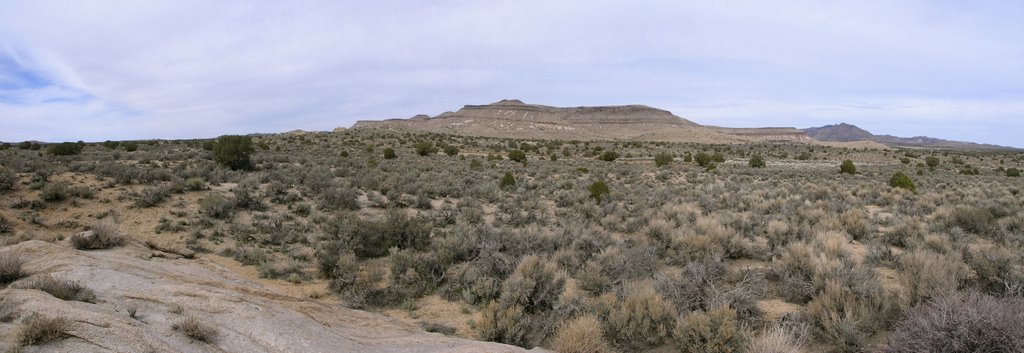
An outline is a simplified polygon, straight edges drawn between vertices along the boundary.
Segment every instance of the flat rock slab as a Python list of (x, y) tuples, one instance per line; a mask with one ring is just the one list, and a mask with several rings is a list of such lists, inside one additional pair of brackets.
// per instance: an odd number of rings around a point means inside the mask
[[(430, 333), (379, 314), (350, 309), (306, 298), (292, 297), (261, 286), (199, 256), (194, 260), (152, 257), (152, 251), (140, 245), (99, 251), (79, 251), (65, 246), (39, 241), (28, 241), (2, 249), (19, 253), (25, 262), (23, 270), (31, 275), (51, 274), (57, 278), (77, 281), (96, 292), (97, 304), (63, 301), (38, 290), (7, 288), (0, 292), (0, 297), (13, 304), (16, 320), (0, 325), (7, 348), (14, 343), (20, 321), (32, 313), (48, 317), (62, 317), (68, 320), (67, 338), (38, 346), (24, 347), (21, 352), (243, 352), (524, 352), (522, 348), (494, 343), (473, 341)], [(192, 316), (218, 330), (211, 342), (196, 341), (172, 329), (172, 325)], [(129, 308), (136, 311), (136, 318), (129, 317)]]

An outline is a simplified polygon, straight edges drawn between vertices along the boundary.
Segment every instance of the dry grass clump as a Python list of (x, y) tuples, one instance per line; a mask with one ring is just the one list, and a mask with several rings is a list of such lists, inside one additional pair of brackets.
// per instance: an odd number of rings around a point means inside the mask
[(887, 319), (898, 312), (900, 300), (892, 295), (884, 292), (879, 287), (877, 293), (859, 293), (855, 289), (843, 286), (837, 281), (831, 280), (826, 283), (824, 290), (808, 303), (806, 311), (812, 322), (818, 330), (819, 337), (845, 352), (853, 352), (860, 351), (868, 342), (870, 336), (882, 328), (887, 323)]
[(677, 311), (674, 305), (659, 294), (649, 282), (627, 284), (623, 296), (613, 302), (606, 322), (610, 336), (614, 338), (614, 342), (628, 348), (639, 350), (659, 345), (668, 337), (674, 327)]
[(797, 334), (781, 326), (772, 326), (751, 339), (746, 348), (746, 353), (798, 353), (803, 352), (806, 343), (802, 334)]
[(978, 352), (990, 353), (1005, 352), (1024, 352), (1024, 310), (1024, 300), (1014, 297), (1001, 299), (975, 293), (952, 293), (937, 298), (909, 312), (906, 318), (897, 325), (888, 339), (888, 346), (882, 351), (888, 353), (937, 352), (957, 353)]
[(14, 281), (24, 276), (24, 274), (21, 269), (23, 264), (20, 256), (12, 251), (0, 252), (0, 285), (6, 284)]
[(25, 319), (18, 336), (18, 342), (23, 346), (40, 345), (52, 341), (60, 339), (66, 336), (65, 330), (66, 330), (68, 323), (66, 319), (59, 317), (49, 318), (34, 314)]
[(594, 314), (584, 314), (563, 324), (556, 332), (552, 340), (552, 346), (557, 352), (566, 353), (609, 353), (613, 351), (609, 345), (605, 340), (601, 322)]
[(735, 310), (723, 306), (709, 311), (695, 311), (678, 320), (674, 333), (674, 337), (682, 353), (728, 353), (741, 352), (746, 344), (746, 333), (739, 327)]
[(77, 234), (71, 237), (71, 243), (76, 249), (83, 250), (107, 249), (124, 244), (124, 237), (120, 232), (117, 225), (112, 221), (104, 219), (98, 222), (93, 228), (91, 232), (86, 232)]
[(530, 323), (529, 317), (525, 313), (523, 308), (517, 305), (505, 306), (493, 301), (480, 311), (481, 316), (479, 321), (476, 324), (476, 329), (478, 336), (481, 340), (491, 341), (515, 345), (523, 345), (526, 341), (526, 336), (529, 331)]
[(958, 254), (940, 254), (922, 249), (916, 249), (900, 255), (897, 262), (897, 268), (900, 272), (899, 282), (906, 291), (911, 304), (917, 304), (935, 296), (954, 291), (959, 287), (961, 281), (969, 276), (969, 268), (962, 262)]
[(180, 332), (192, 339), (209, 343), (215, 339), (219, 332), (217, 328), (202, 322), (194, 317), (190, 316), (172, 325), (172, 329)]
[(42, 291), (62, 300), (71, 301), (79, 301), (93, 303), (96, 301), (96, 294), (91, 290), (74, 281), (58, 279), (49, 274), (36, 277), (24, 284), (21, 288), (28, 289), (34, 289)]

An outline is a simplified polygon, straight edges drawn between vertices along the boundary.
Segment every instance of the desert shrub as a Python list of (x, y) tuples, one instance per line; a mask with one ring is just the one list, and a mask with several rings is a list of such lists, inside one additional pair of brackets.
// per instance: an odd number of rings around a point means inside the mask
[(1006, 169), (1005, 174), (1008, 177), (1020, 177), (1020, 169), (1016, 168), (1010, 168)]
[(481, 310), (480, 315), (480, 319), (476, 324), (476, 329), (479, 340), (491, 341), (514, 345), (523, 346), (526, 342), (526, 336), (529, 330), (530, 324), (529, 318), (525, 313), (522, 307), (514, 305), (506, 307), (495, 302), (492, 302)]
[(41, 345), (51, 341), (61, 339), (65, 337), (68, 324), (67, 320), (61, 317), (46, 317), (36, 314), (32, 314), (24, 321), (18, 337), (18, 342), (23, 346)]
[(185, 184), (185, 189), (189, 191), (198, 191), (206, 189), (206, 182), (204, 179), (196, 177), (186, 179)]
[(671, 155), (673, 154), (665, 153), (659, 153), (655, 155), (654, 160), (657, 167), (661, 167), (669, 164), (673, 162), (675, 158)]
[(14, 281), (24, 276), (22, 269), (22, 261), (19, 255), (11, 251), (0, 252), (0, 286)]
[(916, 188), (912, 180), (907, 176), (901, 172), (896, 172), (889, 181), (889, 185), (894, 188), (901, 188), (906, 189), (912, 192), (916, 193)]
[(701, 167), (710, 169), (714, 165), (714, 161), (712, 160), (712, 156), (704, 152), (700, 152), (693, 157), (697, 164)]
[(562, 324), (556, 332), (552, 340), (552, 348), (558, 352), (565, 353), (611, 353), (612, 349), (605, 340), (600, 320), (594, 314), (586, 314), (567, 321)]
[(996, 229), (996, 216), (989, 210), (984, 208), (973, 206), (959, 206), (950, 211), (946, 219), (946, 225), (949, 227), (958, 227), (967, 232), (980, 235), (990, 235), (994, 233)]
[(107, 249), (124, 244), (124, 238), (120, 232), (116, 224), (108, 219), (104, 219), (99, 221), (92, 229), (91, 232), (85, 232), (77, 234), (71, 237), (70, 241), (75, 248), (81, 250)]
[(599, 180), (594, 182), (588, 187), (589, 197), (594, 200), (598, 203), (600, 203), (604, 200), (606, 200), (610, 193), (609, 187), (607, 185), (604, 181)]
[(123, 147), (126, 152), (133, 152), (137, 150), (138, 150), (138, 143), (130, 141), (126, 141), (121, 143), (121, 147)]
[(614, 342), (630, 349), (641, 350), (662, 344), (671, 333), (675, 324), (676, 308), (659, 294), (649, 282), (631, 283), (625, 289), (624, 295), (613, 303), (606, 321), (610, 336), (614, 338)]
[(400, 210), (391, 210), (384, 221), (372, 221), (356, 220), (354, 226), (349, 230), (352, 248), (357, 256), (364, 258), (380, 257), (388, 254), (390, 248), (395, 247), (402, 249), (424, 249), (429, 243), (432, 224), (429, 220), (421, 217), (410, 217)]
[(172, 329), (181, 333), (192, 339), (203, 342), (212, 342), (218, 334), (218, 329), (214, 326), (207, 324), (192, 316), (186, 318), (173, 324)]
[(383, 150), (383, 158), (387, 160), (394, 159), (398, 158), (397, 157), (395, 150), (392, 148), (388, 147)]
[(530, 255), (521, 259), (510, 277), (504, 282), (500, 302), (505, 306), (516, 305), (521, 307), (528, 313), (533, 313), (550, 309), (556, 304), (563, 290), (566, 280), (564, 275), (553, 262), (547, 261), (535, 255)]
[(360, 208), (358, 201), (358, 192), (354, 188), (344, 187), (332, 187), (324, 190), (320, 196), (321, 201), (320, 206), (325, 209), (330, 210), (336, 210), (340, 209), (351, 210), (359, 210)]
[(856, 168), (854, 164), (851, 160), (844, 160), (841, 164), (840, 169), (840, 173), (844, 173), (852, 175), (856, 174)]
[(968, 269), (957, 254), (940, 254), (921, 249), (917, 249), (900, 255), (897, 262), (897, 268), (900, 272), (900, 283), (907, 292), (911, 304), (920, 303), (930, 298), (954, 291), (959, 287), (960, 281), (968, 276)]
[(445, 275), (445, 271), (450, 264), (450, 259), (443, 254), (436, 252), (414, 252), (410, 250), (399, 250), (393, 247), (390, 252), (392, 283), (406, 292), (413, 296), (418, 297), (434, 290), (441, 282)]
[(460, 152), (459, 148), (455, 146), (450, 145), (443, 147), (443, 151), (446, 155), (451, 156), (455, 156), (459, 154)]
[(47, 183), (40, 191), (40, 197), (43, 201), (54, 202), (63, 200), (69, 197), (70, 193), (68, 184), (62, 181), (60, 181)]
[(940, 162), (939, 158), (934, 156), (929, 156), (925, 158), (925, 162), (928, 167), (930, 168), (934, 168), (938, 166), (939, 166)]
[(253, 166), (250, 157), (255, 150), (253, 146), (250, 136), (225, 135), (217, 138), (212, 151), (214, 160), (219, 163), (233, 170), (249, 169)]
[(762, 168), (766, 167), (766, 164), (762, 156), (758, 154), (754, 154), (751, 158), (748, 163), (749, 166), (753, 168)]
[(108, 140), (101, 143), (102, 146), (107, 148), (110, 149), (116, 149), (121, 144), (117, 141), (112, 141)]
[(71, 301), (79, 301), (93, 303), (97, 300), (94, 292), (78, 283), (70, 280), (62, 280), (54, 278), (52, 275), (48, 275), (37, 276), (22, 286), (26, 289), (34, 289), (42, 291), (62, 300)]
[(527, 159), (526, 153), (520, 150), (514, 149), (515, 150), (510, 150), (508, 153), (508, 158), (513, 161), (521, 163), (526, 163)]
[(887, 353), (932, 352), (964, 353), (969, 352), (1024, 352), (1024, 306), (1024, 300), (1012, 297), (1000, 299), (975, 293), (952, 293), (933, 300), (910, 311), (904, 320), (897, 324), (888, 338), (888, 344), (882, 351)]
[(1, 215), (0, 216), (0, 234), (5, 234), (10, 232), (13, 230), (13, 226), (8, 219), (7, 219)]
[(223, 219), (228, 218), (233, 214), (235, 206), (235, 200), (215, 193), (205, 197), (199, 201), (199, 208), (202, 213), (214, 218)]
[(145, 208), (158, 206), (161, 203), (170, 195), (171, 191), (169, 187), (165, 186), (152, 186), (142, 190), (135, 202), (136, 206)]
[(704, 352), (709, 353), (737, 353), (742, 351), (746, 340), (745, 334), (740, 328), (737, 322), (736, 312), (725, 305), (708, 311), (694, 311), (683, 317), (678, 321), (673, 335), (679, 347), (681, 352), (696, 353)]
[(419, 156), (426, 156), (431, 155), (437, 153), (438, 149), (432, 142), (428, 141), (422, 141), (415, 143), (414, 148), (416, 152)]
[(53, 155), (57, 156), (61, 156), (76, 155), (81, 153), (83, 147), (80, 144), (72, 142), (65, 142), (57, 144), (50, 145), (47, 149), (47, 153)]
[(999, 296), (1008, 295), (1024, 296), (1024, 269), (1017, 264), (1022, 263), (1022, 257), (1019, 251), (1012, 251), (1002, 246), (993, 246), (985, 248), (968, 249), (963, 252), (964, 260), (974, 271), (975, 275), (970, 280), (974, 287), (986, 293)]
[(607, 161), (609, 162), (614, 161), (620, 157), (620, 156), (617, 152), (613, 151), (605, 151), (597, 158), (603, 161)]
[(502, 178), (501, 178), (499, 183), (499, 187), (503, 189), (515, 186), (516, 182), (515, 178), (511, 172), (506, 172)]
[(887, 308), (887, 301), (895, 299), (886, 297), (866, 298), (857, 294), (853, 289), (844, 287), (834, 280), (828, 280), (823, 291), (808, 303), (806, 311), (813, 324), (817, 328), (819, 336), (825, 341), (835, 346), (842, 352), (854, 352), (859, 351), (867, 344), (869, 339), (884, 323)]
[(783, 327), (779, 326), (772, 326), (751, 339), (748, 343), (746, 349), (746, 353), (799, 353), (804, 351), (805, 344), (802, 335), (798, 335)]
[(6, 167), (0, 166), (0, 192), (11, 190), (18, 181), (18, 177), (16, 173)]

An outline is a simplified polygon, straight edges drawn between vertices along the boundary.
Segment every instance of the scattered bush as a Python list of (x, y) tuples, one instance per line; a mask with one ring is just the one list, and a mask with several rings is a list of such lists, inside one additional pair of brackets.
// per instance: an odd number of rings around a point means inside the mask
[(18, 342), (23, 346), (41, 345), (48, 342), (64, 338), (68, 323), (66, 319), (59, 317), (48, 318), (37, 314), (31, 314), (24, 322), (19, 334)]
[(588, 188), (589, 193), (589, 197), (593, 199), (598, 203), (601, 203), (604, 199), (605, 201), (610, 194), (609, 186), (603, 181), (599, 180), (592, 183)]
[(526, 163), (527, 159), (526, 153), (520, 150), (510, 150), (508, 153), (508, 158), (513, 161), (521, 163)]
[(597, 158), (603, 161), (607, 161), (609, 162), (614, 161), (620, 157), (620, 156), (617, 152), (613, 151), (605, 151)]
[(0, 252), (0, 286), (14, 281), (24, 276), (22, 269), (22, 262), (19, 256), (12, 251)]
[(844, 160), (841, 165), (840, 168), (840, 173), (843, 173), (852, 175), (856, 174), (856, 167), (853, 162), (854, 161), (848, 160)]
[(80, 144), (71, 142), (62, 143), (51, 145), (47, 148), (47, 153), (56, 156), (61, 156), (76, 155), (81, 153), (83, 147)]
[(121, 234), (116, 224), (109, 220), (104, 219), (98, 222), (90, 232), (85, 232), (77, 234), (71, 237), (70, 241), (75, 248), (81, 250), (109, 249), (123, 244), (124, 238)]
[(675, 160), (672, 154), (666, 153), (660, 153), (656, 155), (655, 154), (654, 160), (657, 167), (662, 167), (671, 163)]
[(934, 156), (929, 156), (925, 158), (925, 162), (928, 167), (933, 169), (938, 166), (939, 166), (940, 162), (939, 158)]
[(392, 148), (388, 147), (383, 150), (383, 158), (387, 160), (393, 159), (397, 158), (396, 151)]
[(611, 353), (612, 349), (605, 340), (601, 324), (598, 318), (592, 314), (586, 314), (563, 323), (556, 332), (552, 340), (552, 348), (558, 352), (565, 353)]
[(674, 335), (681, 352), (692, 353), (738, 353), (742, 351), (745, 344), (746, 338), (740, 329), (736, 319), (736, 311), (724, 306), (706, 312), (702, 311), (691, 312), (677, 322)]
[(136, 200), (134, 205), (144, 208), (155, 207), (164, 201), (171, 193), (171, 189), (166, 186), (152, 186), (144, 189)]
[(130, 141), (126, 141), (121, 143), (121, 147), (123, 147), (126, 152), (133, 152), (138, 150), (138, 143)]
[(889, 185), (894, 188), (901, 188), (906, 189), (912, 192), (916, 193), (916, 188), (912, 180), (907, 176), (901, 172), (896, 172), (889, 181)]
[(881, 351), (889, 353), (930, 352), (964, 353), (969, 352), (1024, 352), (1024, 306), (1024, 301), (1017, 297), (1012, 297), (1000, 299), (975, 293), (951, 293), (937, 298), (911, 311), (904, 320), (897, 324), (888, 338), (888, 345)]
[(75, 281), (57, 279), (48, 274), (35, 277), (22, 287), (26, 289), (36, 289), (47, 293), (59, 299), (67, 301), (79, 301), (93, 303), (97, 300), (94, 292)]
[(898, 260), (897, 267), (900, 271), (900, 282), (903, 288), (908, 292), (910, 303), (915, 304), (925, 301), (930, 298), (942, 295), (956, 290), (959, 286), (961, 281), (967, 277), (969, 269), (960, 259), (959, 254), (940, 254), (921, 249), (903, 253)]
[(216, 327), (206, 324), (194, 317), (190, 316), (172, 325), (172, 329), (182, 333), (188, 337), (195, 340), (209, 343), (213, 341), (219, 333)]
[(438, 149), (434, 145), (432, 142), (426, 141), (419, 141), (414, 146), (416, 153), (420, 156), (426, 156), (431, 155), (437, 153)]
[(636, 350), (641, 350), (662, 344), (667, 336), (669, 337), (675, 324), (676, 308), (656, 291), (650, 283), (634, 283), (629, 285), (623, 298), (619, 299), (613, 304), (606, 323), (610, 335), (617, 344)]
[(55, 202), (65, 200), (70, 194), (68, 183), (61, 181), (47, 183), (40, 191), (40, 197), (43, 201), (50, 202)]
[(512, 187), (516, 185), (516, 180), (511, 172), (506, 172), (502, 178), (500, 179), (499, 186), (500, 188), (504, 189)]
[(753, 168), (762, 168), (766, 167), (766, 163), (761, 155), (755, 154), (749, 161), (748, 165)]
[(527, 334), (529, 330), (530, 321), (528, 316), (524, 312), (523, 308), (515, 305), (507, 307), (501, 305), (495, 302), (492, 302), (485, 307), (480, 312), (481, 316), (479, 322), (476, 323), (476, 329), (479, 339), (484, 340), (520, 346), (524, 345)]
[(751, 353), (799, 353), (804, 351), (805, 344), (801, 336), (796, 335), (792, 332), (780, 326), (773, 326), (752, 339), (748, 344), (746, 348), (746, 352)]
[(455, 156), (459, 154), (460, 152), (459, 148), (449, 145), (445, 146), (443, 150), (446, 155), (451, 156)]
[(226, 135), (217, 138), (213, 148), (213, 157), (215, 161), (233, 170), (251, 169), (252, 165), (250, 158), (251, 154), (255, 151), (250, 136)]
[(521, 306), (526, 313), (533, 313), (548, 310), (555, 306), (563, 290), (566, 280), (564, 275), (553, 262), (546, 261), (535, 255), (523, 257), (512, 274), (504, 283), (500, 302), (507, 307), (512, 305)]
[(221, 219), (228, 218), (233, 214), (235, 206), (235, 200), (214, 193), (199, 200), (199, 207), (201, 212), (211, 217)]
[(1005, 173), (1007, 177), (1020, 177), (1020, 170), (1017, 168), (1008, 168)]
[(11, 190), (18, 181), (18, 177), (16, 173), (7, 168), (0, 166), (0, 192)]

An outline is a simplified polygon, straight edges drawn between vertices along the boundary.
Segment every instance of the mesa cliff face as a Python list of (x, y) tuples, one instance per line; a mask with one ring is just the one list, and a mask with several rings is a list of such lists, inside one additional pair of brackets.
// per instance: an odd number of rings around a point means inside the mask
[(455, 112), (447, 112), (434, 117), (419, 115), (410, 119), (392, 119), (380, 121), (359, 121), (352, 128), (380, 128), (385, 129), (423, 131), (473, 136), (577, 140), (612, 140), (633, 139), (640, 140), (714, 143), (738, 143), (754, 141), (810, 141), (803, 132), (794, 128), (738, 129), (702, 126), (661, 109), (640, 105), (585, 107), (571, 107), (567, 108), (528, 104), (515, 100), (503, 100), (492, 104), (482, 105), (468, 105)]

